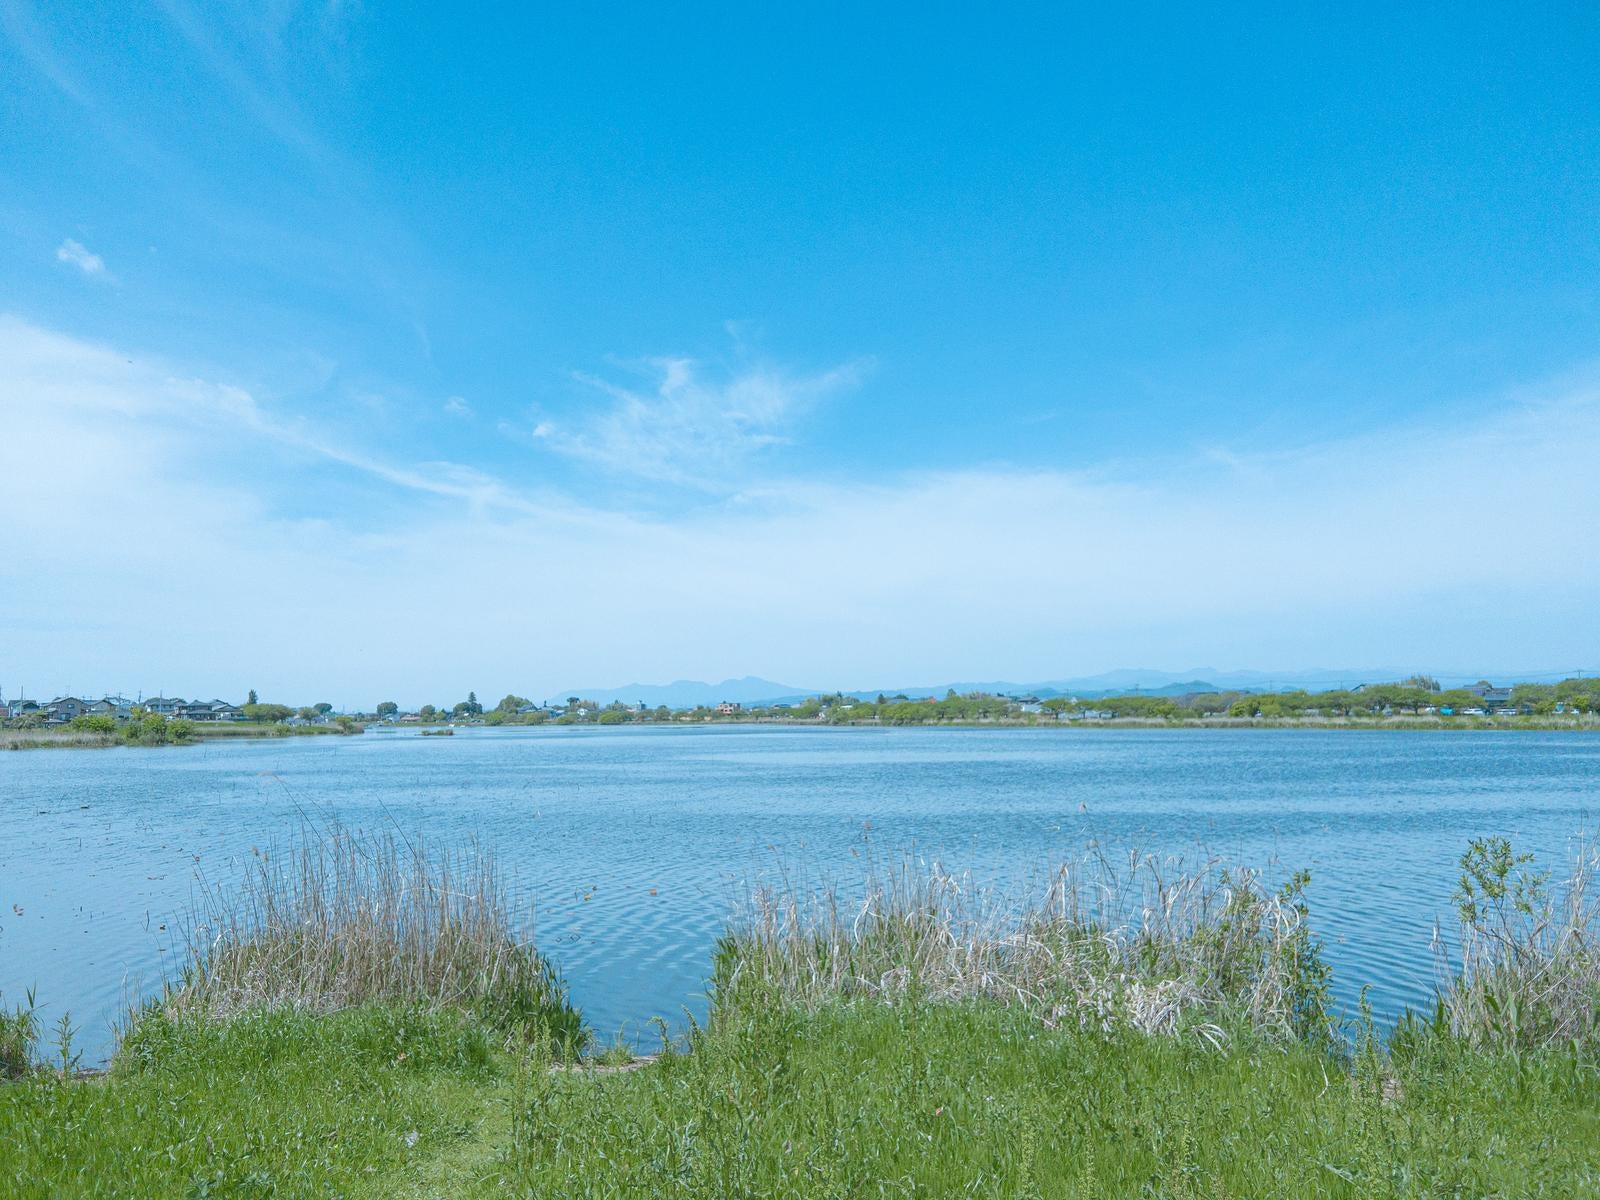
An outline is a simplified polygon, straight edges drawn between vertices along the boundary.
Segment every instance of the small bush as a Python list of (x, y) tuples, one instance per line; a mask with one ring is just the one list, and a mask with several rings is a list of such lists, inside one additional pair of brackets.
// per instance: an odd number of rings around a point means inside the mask
[(111, 734), (116, 732), (117, 724), (114, 718), (108, 715), (96, 714), (82, 714), (72, 719), (69, 726), (75, 731), (105, 734)]

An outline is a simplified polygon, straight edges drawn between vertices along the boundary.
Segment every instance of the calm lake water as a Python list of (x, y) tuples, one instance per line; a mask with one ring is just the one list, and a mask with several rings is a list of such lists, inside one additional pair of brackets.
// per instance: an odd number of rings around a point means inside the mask
[(0, 996), (12, 1003), (34, 986), (48, 1021), (69, 1009), (90, 1060), (110, 1051), (112, 1024), (129, 999), (157, 985), (178, 956), (166, 926), (186, 908), (200, 868), (213, 880), (232, 878), (252, 848), (284, 843), (308, 812), (372, 830), (394, 823), (440, 847), (477, 835), (492, 844), (537, 906), (537, 940), (565, 975), (574, 998), (601, 1036), (640, 1031), (652, 1015), (702, 1014), (711, 948), (737, 894), (784, 869), (859, 883), (864, 846), (881, 858), (909, 850), (994, 879), (1018, 881), (1080, 854), (1087, 843), (1225, 858), (1277, 872), (1310, 868), (1312, 912), (1347, 1002), (1366, 984), (1381, 1018), (1427, 1002), (1435, 974), (1429, 939), (1434, 917), (1449, 918), (1456, 859), (1469, 837), (1496, 833), (1558, 861), (1600, 808), (1600, 737), (1581, 734), (1180, 730), (783, 729), (724, 726), (697, 728), (459, 730), (452, 738), (420, 738), (412, 731), (376, 731), (361, 737), (211, 743), (189, 748), (0, 753)]

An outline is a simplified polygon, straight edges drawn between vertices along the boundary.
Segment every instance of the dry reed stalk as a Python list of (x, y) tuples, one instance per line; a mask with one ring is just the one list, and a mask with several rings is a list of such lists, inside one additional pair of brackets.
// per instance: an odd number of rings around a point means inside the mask
[(372, 1002), (461, 1008), (509, 1025), (543, 1025), (552, 1036), (578, 1036), (579, 1023), (554, 972), (519, 931), (495, 857), (478, 843), (456, 854), (434, 855), (389, 833), (374, 836), (337, 827), (318, 835), (305, 830), (285, 854), (255, 850), (236, 889), (207, 888), (189, 924), (189, 958), (181, 983), (168, 991), (164, 1004), (173, 1013), (196, 1012), (221, 1020), (242, 1009), (285, 1005), (321, 1013)]
[(1109, 1032), (1120, 1025), (1162, 1036), (1187, 1032), (1219, 1045), (1240, 1024), (1268, 1038), (1327, 1037), (1325, 971), (1299, 898), (1306, 880), (1298, 875), (1283, 892), (1267, 891), (1253, 871), (1225, 871), (1213, 860), (1191, 869), (1178, 860), (1134, 854), (1120, 864), (1098, 857), (1059, 867), (1041, 892), (1010, 902), (937, 864), (902, 864), (885, 875), (873, 872), (859, 901), (849, 906), (834, 887), (808, 894), (795, 887), (757, 890), (724, 941), (719, 958), (718, 995), (735, 1003), (743, 987), (755, 984), (790, 1001), (813, 1005), (838, 997), (870, 997), (892, 1003), (908, 995), (931, 1001), (992, 1000), (1029, 1009), (1050, 1025), (1073, 1024)]

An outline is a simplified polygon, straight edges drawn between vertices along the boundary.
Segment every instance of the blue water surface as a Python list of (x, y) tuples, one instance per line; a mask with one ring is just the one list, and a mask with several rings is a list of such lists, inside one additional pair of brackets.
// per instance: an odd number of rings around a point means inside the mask
[(359, 736), (216, 742), (186, 747), (0, 753), (0, 999), (9, 1004), (33, 987), (48, 1021), (69, 1010), (89, 1061), (107, 1055), (116, 1018), (178, 965), (174, 933), (200, 879), (236, 879), (242, 855), (289, 840), (307, 815), (369, 829), (395, 827), (442, 847), (476, 836), (493, 846), (536, 911), (536, 935), (598, 1033), (638, 1035), (652, 1016), (703, 1015), (711, 950), (735, 900), (751, 883), (791, 872), (848, 885), (861, 879), (863, 858), (913, 852), (1011, 888), (1082, 852), (1086, 844), (1228, 859), (1280, 874), (1308, 867), (1313, 918), (1335, 969), (1336, 993), (1349, 1004), (1366, 984), (1380, 1019), (1429, 1002), (1437, 965), (1429, 944), (1436, 917), (1449, 921), (1457, 858), (1470, 837), (1499, 833), (1558, 864), (1593, 822), (1600, 795), (1600, 737), (1578, 733), (1254, 730), (796, 728), (723, 726), (471, 729), (438, 739), (390, 729)]

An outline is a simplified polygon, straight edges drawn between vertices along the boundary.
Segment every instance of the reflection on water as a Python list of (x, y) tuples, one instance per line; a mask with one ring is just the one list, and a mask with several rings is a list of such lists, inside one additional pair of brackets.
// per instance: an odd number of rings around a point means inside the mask
[(250, 849), (283, 842), (306, 817), (374, 828), (390, 822), (443, 846), (476, 834), (492, 844), (536, 907), (538, 942), (568, 978), (574, 997), (600, 1034), (639, 1030), (651, 1016), (701, 1012), (711, 949), (735, 895), (786, 868), (847, 883), (860, 877), (863, 845), (881, 856), (910, 850), (1012, 887), (1097, 840), (1102, 846), (1216, 856), (1280, 871), (1309, 867), (1313, 916), (1335, 966), (1338, 995), (1350, 1001), (1366, 983), (1380, 1017), (1426, 1002), (1435, 973), (1429, 943), (1434, 917), (1448, 918), (1457, 857), (1470, 835), (1505, 834), (1527, 849), (1558, 859), (1590, 820), (1600, 791), (1600, 738), (1581, 734), (1156, 730), (780, 729), (722, 726), (699, 728), (461, 730), (450, 740), (388, 730), (357, 737), (219, 743), (165, 750), (38, 751), (0, 755), (0, 991), (9, 1003), (35, 985), (48, 1021), (70, 1008), (91, 1058), (109, 1049), (109, 1025), (129, 999), (157, 985), (177, 957), (175, 927), (199, 878), (227, 880)]

